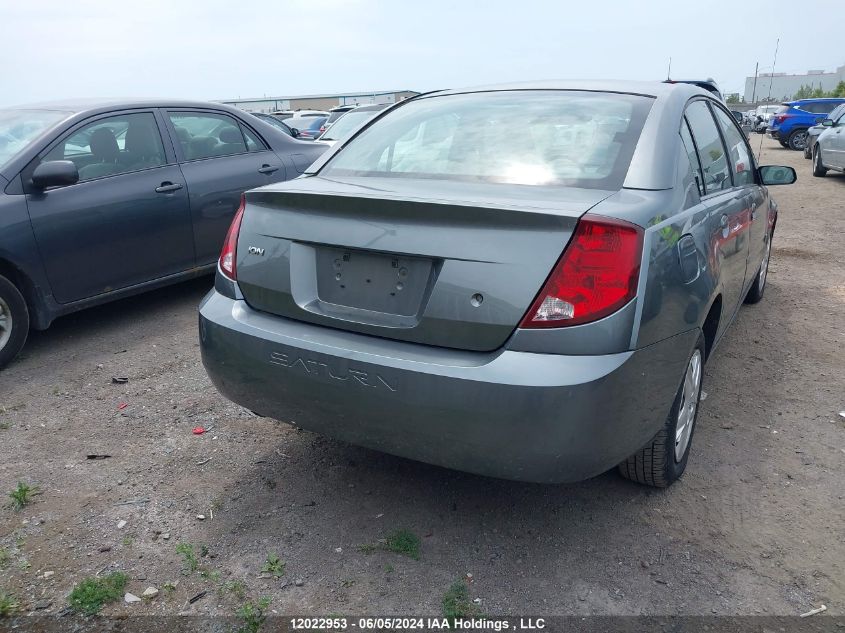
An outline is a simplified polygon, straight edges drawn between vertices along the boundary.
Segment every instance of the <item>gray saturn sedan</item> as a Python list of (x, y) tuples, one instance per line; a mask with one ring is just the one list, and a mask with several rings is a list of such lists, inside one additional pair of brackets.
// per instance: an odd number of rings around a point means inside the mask
[(703, 365), (743, 304), (762, 299), (776, 214), (767, 186), (794, 182), (791, 167), (758, 167), (744, 134), (724, 105), (705, 90), (685, 84), (610, 82), (547, 82), (444, 91), (416, 97), (390, 108), (317, 160), (301, 178), (247, 192), (224, 245), (213, 290), (200, 305), (199, 327), (204, 365), (217, 388), (230, 399), (256, 412), (347, 442), (438, 465), (490, 476), (537, 482), (565, 482), (588, 478), (618, 465), (622, 475), (647, 485), (668, 486), (683, 473), (688, 459), (702, 383)]

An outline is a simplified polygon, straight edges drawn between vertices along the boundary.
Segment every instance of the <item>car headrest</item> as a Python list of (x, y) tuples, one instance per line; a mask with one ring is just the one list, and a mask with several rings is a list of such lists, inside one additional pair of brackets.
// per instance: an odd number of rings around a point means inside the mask
[(90, 140), (90, 148), (93, 155), (98, 159), (102, 161), (112, 161), (118, 159), (120, 151), (114, 134), (111, 129), (106, 127), (96, 129), (92, 134)]
[(230, 144), (239, 144), (243, 145), (244, 143), (243, 137), (240, 131), (234, 127), (227, 127), (220, 130), (219, 137), (220, 142)]

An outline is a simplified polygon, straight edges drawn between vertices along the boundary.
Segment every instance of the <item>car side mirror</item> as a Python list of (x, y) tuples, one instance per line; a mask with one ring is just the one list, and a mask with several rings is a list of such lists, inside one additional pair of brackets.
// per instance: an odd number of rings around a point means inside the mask
[(79, 175), (77, 167), (72, 161), (66, 160), (57, 160), (51, 161), (43, 162), (36, 167), (32, 175), (32, 183), (35, 188), (40, 189), (46, 189), (50, 187), (65, 186), (75, 184), (79, 181)]
[(763, 184), (768, 186), (777, 185), (786, 185), (794, 183), (797, 179), (797, 175), (795, 171), (792, 167), (784, 166), (761, 166), (758, 171)]
[(298, 129), (294, 128), (290, 128), (292, 137), (297, 138), (300, 136), (300, 132)]
[(832, 119), (824, 119), (821, 121), (821, 125), (825, 127), (834, 127), (835, 123)]

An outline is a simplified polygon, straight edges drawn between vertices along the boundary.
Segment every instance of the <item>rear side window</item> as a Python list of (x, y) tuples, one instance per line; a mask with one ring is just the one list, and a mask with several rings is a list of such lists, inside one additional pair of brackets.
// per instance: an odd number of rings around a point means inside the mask
[(572, 91), (538, 91), (487, 92), (438, 96), (414, 100), (386, 114), (357, 136), (327, 164), (322, 173), (334, 176), (376, 176), (609, 189), (621, 188), (645, 119), (652, 105), (652, 98), (634, 95)]
[(266, 149), (262, 141), (250, 130), (241, 124), (241, 129), (245, 139), (247, 148), (251, 152), (261, 151)]
[(692, 137), (686, 119), (682, 121), (680, 133), (683, 145), (688, 157), (690, 163), (690, 167), (694, 176), (700, 196), (704, 194), (703, 185), (703, 177), (701, 171), (701, 167)]
[(732, 187), (730, 169), (720, 135), (708, 106), (704, 101), (695, 101), (687, 107), (686, 115), (696, 146), (703, 174), (705, 194), (709, 194)]
[(168, 114), (174, 126), (178, 140), (182, 148), (182, 152), (186, 160), (195, 160), (243, 153), (247, 153), (247, 143), (237, 121), (228, 115), (210, 113), (172, 112)]
[(745, 137), (736, 125), (733, 119), (717, 106), (713, 108), (723, 134), (725, 142), (728, 148), (728, 155), (733, 171), (734, 185), (739, 186), (755, 183), (752, 158)]
[(152, 113), (135, 113), (99, 119), (73, 132), (43, 157), (42, 161), (70, 160), (76, 164), (81, 182), (89, 180), (165, 165), (165, 155), (157, 123)]

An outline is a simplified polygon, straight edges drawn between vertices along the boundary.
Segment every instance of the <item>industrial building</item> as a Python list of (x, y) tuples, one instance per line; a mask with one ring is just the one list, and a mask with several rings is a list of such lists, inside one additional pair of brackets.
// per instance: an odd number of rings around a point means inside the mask
[(826, 72), (822, 70), (810, 70), (805, 74), (769, 73), (762, 73), (758, 75), (755, 88), (755, 76), (746, 77), (745, 83), (744, 100), (748, 102), (759, 102), (765, 100), (769, 97), (774, 101), (781, 101), (788, 100), (805, 85), (814, 88), (821, 88), (825, 91), (832, 91), (841, 81), (845, 81), (845, 65), (841, 65), (833, 72)]
[(327, 94), (239, 99), (221, 100), (219, 102), (252, 112), (273, 112), (283, 110), (299, 110), (303, 109), (326, 110), (342, 105), (356, 105), (394, 103), (418, 94), (418, 92), (407, 90), (368, 92), (337, 94)]

